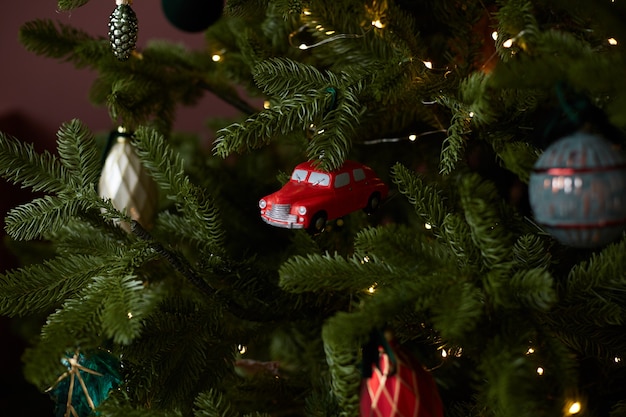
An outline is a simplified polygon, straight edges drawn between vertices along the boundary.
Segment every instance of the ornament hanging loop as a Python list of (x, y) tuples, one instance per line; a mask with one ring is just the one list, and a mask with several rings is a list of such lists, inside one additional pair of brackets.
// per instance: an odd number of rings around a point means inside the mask
[(337, 105), (337, 92), (335, 88), (333, 87), (327, 87), (325, 91), (331, 94), (331, 101), (329, 106), (327, 112), (329, 112), (335, 109)]
[(376, 368), (380, 369), (380, 356), (381, 350), (389, 357), (389, 366), (388, 375), (393, 375), (397, 368), (397, 360), (394, 352), (390, 345), (388, 340), (383, 331), (379, 330), (372, 330), (369, 340), (362, 348), (362, 358), (361, 370), (363, 378), (368, 378), (372, 376), (372, 365), (376, 365)]

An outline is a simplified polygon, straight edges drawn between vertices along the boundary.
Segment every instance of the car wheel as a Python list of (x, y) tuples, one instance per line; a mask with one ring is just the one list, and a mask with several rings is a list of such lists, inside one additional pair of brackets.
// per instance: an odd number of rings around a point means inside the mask
[(309, 233), (315, 234), (323, 231), (326, 225), (327, 217), (326, 213), (322, 212), (317, 212), (312, 218), (309, 225), (308, 229)]
[(375, 192), (370, 196), (367, 204), (364, 210), (367, 214), (372, 214), (379, 206), (381, 201), (381, 197), (379, 193)]

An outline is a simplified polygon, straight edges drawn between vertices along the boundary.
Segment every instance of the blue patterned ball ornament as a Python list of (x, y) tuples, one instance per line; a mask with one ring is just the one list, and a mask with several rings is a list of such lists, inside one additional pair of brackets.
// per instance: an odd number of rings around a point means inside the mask
[(561, 243), (568, 246), (583, 248), (592, 248), (605, 245), (621, 237), (626, 227), (626, 159), (604, 138), (584, 132), (578, 132), (559, 140), (547, 148), (537, 161), (530, 176), (529, 189), (529, 198), (536, 222)]

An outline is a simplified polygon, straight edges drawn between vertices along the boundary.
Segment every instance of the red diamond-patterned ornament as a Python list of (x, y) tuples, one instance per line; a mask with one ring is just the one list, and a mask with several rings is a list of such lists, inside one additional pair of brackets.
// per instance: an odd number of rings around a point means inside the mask
[(379, 366), (372, 364), (372, 376), (363, 382), (360, 405), (361, 417), (443, 417), (443, 408), (434, 379), (430, 373), (426, 370), (410, 355), (394, 343), (390, 342), (395, 358), (395, 366), (390, 361), (389, 355), (385, 352), (383, 348), (379, 348)]

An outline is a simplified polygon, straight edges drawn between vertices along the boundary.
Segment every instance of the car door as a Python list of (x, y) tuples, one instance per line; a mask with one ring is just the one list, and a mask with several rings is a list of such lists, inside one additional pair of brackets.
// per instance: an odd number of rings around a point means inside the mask
[(355, 201), (355, 196), (353, 186), (353, 182), (349, 172), (345, 171), (336, 174), (334, 178), (333, 185), (336, 201), (334, 205), (337, 211), (336, 217), (341, 217), (357, 209), (358, 209), (358, 201)]
[(353, 180), (353, 191), (355, 195), (354, 199), (358, 202), (358, 207), (354, 210), (360, 209), (365, 207), (369, 199), (371, 192), (371, 187), (367, 179), (367, 175), (365, 171), (361, 168), (355, 168), (352, 170)]

